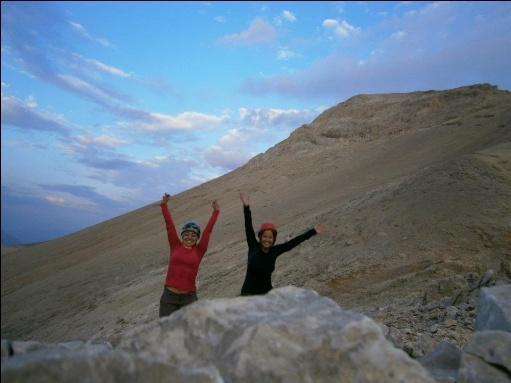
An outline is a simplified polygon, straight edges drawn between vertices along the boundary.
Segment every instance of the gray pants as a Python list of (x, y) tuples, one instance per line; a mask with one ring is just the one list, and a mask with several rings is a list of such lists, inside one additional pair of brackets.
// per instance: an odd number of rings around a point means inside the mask
[(162, 295), (160, 300), (159, 315), (160, 318), (166, 316), (168, 316), (182, 307), (194, 302), (198, 299), (195, 292), (186, 293), (182, 294), (175, 293), (171, 291), (165, 287)]

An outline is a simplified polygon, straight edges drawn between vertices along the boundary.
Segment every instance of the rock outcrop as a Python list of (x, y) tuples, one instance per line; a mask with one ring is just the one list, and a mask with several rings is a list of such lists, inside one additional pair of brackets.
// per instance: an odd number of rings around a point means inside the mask
[(479, 302), (478, 313), (475, 323), (475, 331), (490, 330), (498, 330), (511, 332), (511, 290), (509, 285), (503, 285), (490, 288), (482, 288)]
[(84, 382), (205, 382), (330, 382), (383, 383), (387, 382), (488, 383), (509, 383), (511, 379), (511, 332), (493, 329), (494, 322), (481, 320), (488, 317), (487, 303), (488, 297), (499, 297), (503, 299), (492, 299), (492, 312), (506, 313), (511, 295), (511, 283), (483, 289), (478, 306), (481, 310), (476, 319), (481, 325), (467, 345), (461, 350), (454, 344), (442, 342), (429, 353), (416, 361), (386, 338), (389, 334), (388, 328), (361, 314), (343, 309), (330, 299), (321, 296), (312, 290), (293, 287), (278, 288), (263, 296), (245, 297), (225, 299), (201, 300), (176, 312), (169, 317), (159, 319), (125, 333), (115, 348), (108, 342), (99, 343), (76, 341), (54, 344), (2, 340), (2, 382), (44, 382), (61, 381)]
[(378, 324), (366, 316), (342, 309), (333, 301), (307, 289), (286, 287), (274, 290), (264, 296), (199, 301), (178, 311), (172, 315), (126, 333), (115, 350), (106, 345), (78, 343), (73, 346), (57, 345), (17, 347), (21, 352), (2, 359), (2, 381), (15, 382), (38, 382), (61, 381), (86, 382), (94, 381), (133, 382), (137, 381), (168, 382), (328, 382), (387, 383), (400, 382), (433, 383), (434, 381), (420, 364), (386, 340)]
[[(456, 346), (448, 343), (442, 343), (429, 354), (419, 359), (420, 363), (441, 383), (511, 383), (511, 332), (506, 329), (507, 324), (505, 318), (509, 318), (509, 306), (511, 298), (511, 284), (503, 284), (492, 287), (481, 289), (476, 320), (478, 324), (474, 335), (461, 352)], [(495, 327), (502, 328), (502, 330), (495, 330)]]
[(473, 338), (464, 349), (459, 370), (457, 383), (511, 383), (511, 333), (503, 331), (485, 330), (476, 332)]

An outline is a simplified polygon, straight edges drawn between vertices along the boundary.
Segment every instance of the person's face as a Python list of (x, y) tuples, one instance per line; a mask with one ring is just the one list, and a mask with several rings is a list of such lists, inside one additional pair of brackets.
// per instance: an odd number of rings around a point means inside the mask
[(191, 231), (184, 231), (181, 236), (183, 244), (188, 247), (191, 247), (195, 246), (198, 240), (198, 237), (196, 233)]
[(273, 232), (270, 230), (265, 230), (261, 235), (261, 237), (260, 242), (263, 249), (264, 250), (269, 250), (269, 248), (273, 245), (274, 239)]

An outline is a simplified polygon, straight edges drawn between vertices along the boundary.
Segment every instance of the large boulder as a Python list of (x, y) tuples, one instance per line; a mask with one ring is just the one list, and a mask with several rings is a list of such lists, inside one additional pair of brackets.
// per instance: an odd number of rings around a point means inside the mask
[(492, 330), (498, 330), (511, 332), (511, 284), (505, 284), (487, 288), (482, 288), (480, 292), (480, 297), (475, 324), (475, 331)]
[(511, 383), (511, 333), (503, 331), (482, 331), (475, 333), (473, 338), (463, 351), (460, 368), (458, 374), (458, 383)]
[(200, 383), (216, 383), (220, 381), (216, 371), (190, 369), (184, 370), (168, 364), (146, 359), (120, 351), (109, 351), (86, 347), (74, 350), (67, 350), (63, 347), (55, 347), (51, 345), (46, 350), (41, 346), (38, 351), (24, 353), (7, 358), (2, 358), (1, 375), (1, 381), (7, 383), (38, 383), (61, 382), (86, 383), (105, 382), (133, 383), (146, 382)]
[(394, 347), (384, 336), (379, 326), (368, 317), (341, 309), (334, 301), (320, 296), (312, 290), (289, 287), (274, 290), (264, 296), (245, 297), (199, 301), (178, 311), (169, 317), (136, 329), (121, 339), (118, 349), (151, 361), (172, 365), (177, 365), (184, 369), (197, 369), (215, 370), (224, 382), (378, 382), (434, 382), (425, 369), (401, 350)]
[(176, 312), (170, 316), (133, 330), (123, 336), (117, 348), (113, 349), (110, 344), (95, 344), (79, 341), (56, 344), (2, 341), (2, 359), (1, 374), (2, 382), (147, 382), (201, 383), (238, 382), (343, 382), (371, 383), (400, 382), (433, 383), (434, 381), (420, 364), (386, 340), (379, 326), (368, 317), (344, 310), (331, 300), (320, 296), (311, 290), (289, 287), (275, 290), (264, 296), (209, 300), (201, 300)]

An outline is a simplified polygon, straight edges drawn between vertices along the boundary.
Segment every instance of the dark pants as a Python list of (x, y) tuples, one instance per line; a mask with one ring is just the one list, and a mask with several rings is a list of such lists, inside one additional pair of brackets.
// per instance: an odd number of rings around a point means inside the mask
[(186, 293), (182, 294), (175, 293), (171, 291), (165, 287), (162, 295), (160, 300), (159, 315), (160, 318), (166, 316), (168, 316), (179, 309), (198, 300), (197, 296), (195, 292)]

